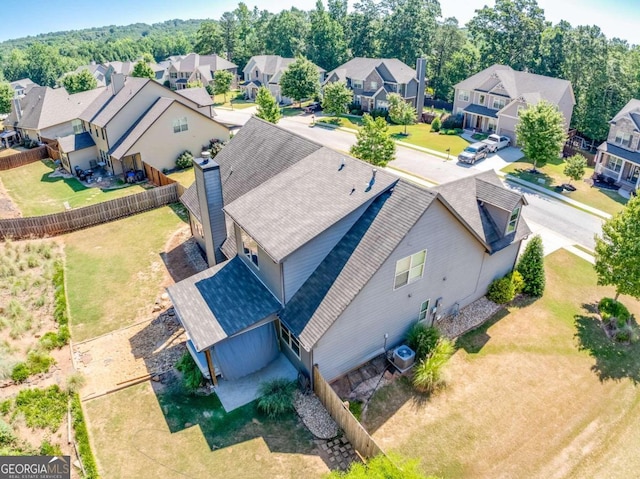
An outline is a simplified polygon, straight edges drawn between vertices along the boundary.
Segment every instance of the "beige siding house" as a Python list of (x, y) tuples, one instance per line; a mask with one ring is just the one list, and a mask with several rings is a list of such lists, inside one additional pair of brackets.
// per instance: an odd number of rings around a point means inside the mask
[(524, 72), (516, 71), (505, 65), (494, 65), (455, 85), (455, 94), (453, 112), (464, 116), (464, 128), (489, 133), (495, 133), (511, 138), (513, 145), (517, 143), (515, 132), (520, 110), (536, 104), (541, 100), (545, 100), (556, 106), (563, 116), (566, 128), (570, 125), (575, 99), (570, 81)]
[(624, 191), (635, 192), (640, 186), (640, 100), (631, 99), (610, 122), (610, 130), (607, 140), (599, 146), (595, 161), (597, 173), (609, 178)]

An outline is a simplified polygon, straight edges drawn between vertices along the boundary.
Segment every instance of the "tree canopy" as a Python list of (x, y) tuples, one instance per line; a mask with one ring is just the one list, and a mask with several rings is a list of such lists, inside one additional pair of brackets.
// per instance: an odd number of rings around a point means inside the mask
[(14, 96), (14, 91), (10, 84), (6, 82), (0, 82), (0, 114), (7, 114), (11, 112), (13, 96)]
[(519, 110), (519, 121), (515, 128), (518, 142), (521, 146), (524, 154), (533, 164), (534, 169), (539, 165), (543, 165), (549, 160), (559, 157), (566, 139), (566, 134), (563, 116), (558, 110), (556, 106), (542, 100), (539, 103)]
[(394, 123), (405, 126), (404, 133), (406, 136), (407, 132), (407, 125), (415, 123), (417, 114), (415, 108), (404, 100), (398, 93), (390, 93), (387, 98), (389, 105), (388, 113), (391, 120)]
[(144, 60), (141, 60), (136, 63), (134, 67), (131, 75), (134, 77), (144, 78), (148, 78), (152, 79), (155, 78), (155, 74), (153, 70)]
[(575, 154), (565, 160), (564, 174), (571, 180), (578, 181), (582, 180), (584, 176), (587, 165), (587, 161), (585, 157), (579, 154)]
[(358, 141), (350, 149), (351, 154), (360, 159), (368, 162), (374, 165), (384, 167), (386, 164), (394, 159), (396, 146), (394, 140), (391, 138), (386, 120), (382, 117), (373, 118), (368, 114), (363, 115), (363, 125), (356, 135)]
[(602, 229), (602, 236), (595, 236), (595, 268), (599, 285), (613, 285), (616, 289), (616, 301), (620, 294), (627, 294), (635, 298), (640, 299), (640, 253), (640, 198), (635, 196), (628, 202), (623, 210), (604, 222)]
[(223, 94), (225, 102), (226, 104), (226, 97), (227, 93), (229, 93), (233, 79), (233, 74), (226, 70), (217, 70), (214, 75), (214, 94)]
[(314, 97), (318, 94), (320, 89), (319, 74), (317, 67), (310, 61), (303, 57), (298, 57), (282, 74), (280, 80), (281, 95), (291, 98), (296, 101), (301, 101), (302, 99)]
[(341, 81), (337, 82), (332, 82), (327, 84), (324, 88), (324, 94), (322, 102), (323, 111), (331, 115), (338, 115), (346, 113), (353, 98), (353, 92), (347, 87), (345, 82)]
[(69, 94), (81, 92), (93, 89), (97, 87), (97, 80), (88, 69), (84, 69), (80, 71), (81, 72), (68, 74), (64, 76), (61, 82), (62, 84)]
[(256, 97), (257, 109), (256, 116), (266, 121), (276, 124), (281, 117), (281, 113), (275, 98), (266, 87), (259, 87)]

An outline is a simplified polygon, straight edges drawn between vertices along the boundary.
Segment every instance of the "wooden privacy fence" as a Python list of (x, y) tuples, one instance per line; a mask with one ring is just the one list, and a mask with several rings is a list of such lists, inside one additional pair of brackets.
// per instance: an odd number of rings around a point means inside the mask
[(12, 155), (0, 157), (0, 171), (12, 169), (28, 164), (45, 159), (50, 157), (49, 150), (56, 151), (45, 145), (41, 146)]
[(160, 207), (178, 201), (178, 184), (172, 184), (166, 186), (155, 188), (136, 194), (73, 210), (42, 216), (0, 220), (0, 239), (22, 239), (36, 237), (54, 236), (112, 221), (135, 214)]
[(317, 365), (313, 365), (313, 388), (314, 392), (341, 429), (356, 451), (362, 456), (368, 459), (381, 454), (385, 453), (377, 444), (351, 412), (323, 377), (319, 371)]
[(144, 171), (146, 176), (149, 181), (157, 186), (163, 186), (173, 184), (177, 185), (178, 191), (178, 197), (182, 196), (185, 190), (184, 186), (175, 180), (169, 177), (154, 167), (150, 165), (145, 162), (143, 162)]

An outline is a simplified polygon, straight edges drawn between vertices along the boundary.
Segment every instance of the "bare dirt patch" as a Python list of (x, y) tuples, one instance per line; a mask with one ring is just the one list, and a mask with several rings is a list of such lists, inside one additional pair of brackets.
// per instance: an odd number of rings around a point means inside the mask
[(3, 184), (0, 178), (0, 219), (4, 219), (17, 218), (22, 216), (20, 211), (12, 200)]

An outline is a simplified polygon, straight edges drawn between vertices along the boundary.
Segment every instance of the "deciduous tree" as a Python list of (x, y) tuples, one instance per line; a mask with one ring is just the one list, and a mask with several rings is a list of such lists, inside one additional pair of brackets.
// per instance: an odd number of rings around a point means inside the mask
[(214, 94), (224, 94), (224, 101), (226, 104), (226, 96), (229, 92), (233, 81), (233, 74), (226, 70), (217, 70), (214, 75)]
[(380, 56), (382, 19), (380, 6), (373, 0), (363, 0), (355, 4), (353, 12), (349, 16), (349, 23), (347, 39), (349, 48), (353, 57), (365, 57), (374, 58)]
[(272, 123), (277, 123), (281, 117), (281, 113), (275, 98), (266, 87), (259, 87), (256, 97), (257, 109), (256, 115), (257, 117)]
[(330, 115), (338, 115), (346, 113), (349, 106), (353, 98), (353, 92), (346, 86), (345, 82), (339, 81), (341, 82), (336, 82), (328, 83), (324, 88), (324, 94), (322, 102), (323, 110)]
[(404, 134), (407, 135), (407, 125), (415, 123), (417, 114), (415, 108), (404, 100), (398, 93), (392, 93), (388, 95), (387, 99), (389, 103), (389, 116), (392, 122), (400, 125), (404, 125)]
[(342, 63), (347, 59), (347, 46), (344, 37), (343, 29), (340, 23), (332, 18), (324, 8), (322, 0), (317, 0), (316, 9), (310, 13), (310, 31), (307, 49), (309, 59), (318, 65), (330, 71)]
[(390, 135), (388, 125), (384, 118), (380, 117), (374, 119), (368, 114), (363, 115), (363, 125), (356, 135), (358, 141), (350, 149), (351, 154), (358, 158), (377, 166), (386, 166), (386, 164), (394, 159), (396, 146), (394, 141)]
[(62, 84), (69, 94), (81, 92), (93, 89), (97, 87), (97, 80), (88, 69), (84, 69), (77, 73), (71, 73), (64, 76), (62, 80)]
[(10, 84), (6, 82), (0, 82), (0, 114), (7, 114), (11, 112), (12, 102), (14, 94), (14, 91)]
[(519, 145), (521, 144), (523, 153), (533, 164), (534, 171), (538, 165), (542, 165), (551, 159), (559, 157), (566, 139), (564, 119), (556, 106), (544, 100), (519, 111), (519, 121), (516, 127), (516, 133)]
[(304, 57), (299, 57), (292, 63), (291, 63), (281, 76), (280, 84), (282, 95), (291, 98), (299, 103), (302, 99), (314, 97), (319, 93), (320, 88), (318, 67)]
[(640, 252), (640, 198), (635, 196), (627, 204), (624, 209), (603, 224), (601, 236), (595, 235), (595, 270), (597, 274), (599, 285), (613, 285), (616, 289), (615, 301), (621, 294), (627, 294), (635, 298), (640, 299)]
[(579, 181), (584, 177), (585, 170), (587, 165), (587, 161), (585, 157), (579, 154), (575, 154), (565, 160), (565, 164), (564, 173), (570, 180)]
[(153, 70), (144, 60), (141, 60), (136, 63), (134, 67), (131, 75), (134, 77), (144, 78), (148, 78), (152, 79), (155, 78), (155, 74)]

